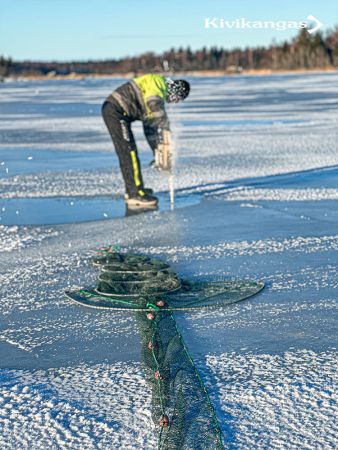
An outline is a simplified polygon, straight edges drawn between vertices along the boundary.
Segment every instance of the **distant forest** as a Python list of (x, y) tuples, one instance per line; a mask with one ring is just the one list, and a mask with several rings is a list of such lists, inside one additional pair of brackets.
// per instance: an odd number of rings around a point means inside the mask
[(43, 75), (68, 75), (72, 73), (81, 75), (94, 74), (118, 74), (152, 72), (167, 72), (210, 71), (239, 72), (243, 70), (261, 69), (284, 70), (326, 68), (338, 68), (338, 26), (333, 30), (323, 33), (310, 34), (303, 28), (293, 40), (281, 43), (273, 42), (269, 47), (259, 47), (235, 48), (230, 50), (219, 47), (204, 48), (194, 51), (189, 47), (185, 48), (171, 49), (159, 55), (149, 52), (138, 56), (96, 61), (50, 62), (22, 61), (15, 61), (9, 58), (0, 57), (0, 77), (12, 76)]

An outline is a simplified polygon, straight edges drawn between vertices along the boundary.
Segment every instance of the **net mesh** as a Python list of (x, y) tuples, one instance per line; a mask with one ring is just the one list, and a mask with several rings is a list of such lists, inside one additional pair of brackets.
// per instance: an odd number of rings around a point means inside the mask
[(188, 352), (181, 335), (176, 325), (175, 319), (170, 311), (160, 311), (150, 320), (144, 312), (137, 312), (137, 319), (141, 336), (142, 346), (142, 358), (147, 379), (152, 391), (152, 415), (154, 424), (158, 427), (159, 436), (158, 449), (223, 449), (222, 437), (219, 425), (212, 405), (205, 387)]
[(96, 288), (67, 293), (68, 297), (87, 306), (116, 309), (135, 310), (141, 338), (141, 354), (146, 377), (152, 392), (152, 415), (153, 421), (158, 430), (158, 448), (167, 450), (184, 449), (200, 449), (217, 450), (223, 448), (222, 433), (207, 391), (184, 342), (173, 315), (173, 310), (220, 306), (238, 301), (253, 295), (263, 288), (263, 283), (226, 281), (218, 282), (190, 282), (179, 278), (169, 265), (160, 260), (141, 255), (125, 254), (117, 253), (109, 248), (93, 258), (93, 263), (100, 271)]

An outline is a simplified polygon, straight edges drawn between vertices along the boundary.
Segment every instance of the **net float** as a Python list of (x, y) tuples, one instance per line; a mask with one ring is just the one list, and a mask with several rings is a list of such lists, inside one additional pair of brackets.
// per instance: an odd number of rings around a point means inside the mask
[(169, 420), (168, 416), (164, 415), (162, 415), (162, 417), (160, 419), (160, 425), (163, 427), (168, 427), (169, 425)]
[(164, 307), (165, 305), (165, 303), (163, 299), (159, 300), (156, 302), (156, 304), (159, 308), (160, 307)]
[(155, 371), (154, 375), (156, 379), (159, 379), (163, 381), (165, 378), (163, 375), (161, 375), (159, 371)]

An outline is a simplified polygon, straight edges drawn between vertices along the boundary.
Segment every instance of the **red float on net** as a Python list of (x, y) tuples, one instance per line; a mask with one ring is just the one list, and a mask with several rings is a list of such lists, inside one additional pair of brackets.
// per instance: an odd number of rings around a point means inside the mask
[(160, 425), (163, 427), (168, 427), (169, 425), (169, 420), (168, 416), (164, 415), (162, 415), (162, 417), (160, 419)]
[(159, 371), (155, 371), (154, 375), (156, 379), (160, 379), (162, 381), (166, 378), (162, 375), (161, 375)]
[(158, 307), (164, 307), (165, 305), (165, 301), (161, 299), (162, 300), (158, 300), (156, 304)]

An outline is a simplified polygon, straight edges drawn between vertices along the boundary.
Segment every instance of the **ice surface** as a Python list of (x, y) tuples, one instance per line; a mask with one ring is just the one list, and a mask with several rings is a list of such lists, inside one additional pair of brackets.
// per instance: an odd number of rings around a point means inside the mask
[[(65, 289), (95, 284), (96, 272), (88, 260), (99, 246), (110, 244), (164, 258), (182, 276), (214, 278), (224, 277), (265, 280), (267, 287), (259, 296), (224, 309), (176, 314), (178, 325), (210, 393), (225, 437), (225, 448), (314, 449), (337, 447), (336, 404), (336, 339), (338, 219), (337, 74), (314, 74), (193, 79), (190, 101), (169, 108), (178, 151), (175, 178), (178, 197), (198, 199), (193, 206), (126, 218), (61, 225), (17, 226), (14, 218), (11, 226), (0, 225), (1, 316), (0, 321), (0, 447), (6, 449), (57, 449), (156, 448), (156, 436), (151, 420), (150, 399), (141, 368), (138, 330), (133, 314), (91, 310), (69, 303), (62, 294)], [(15, 82), (0, 85), (0, 194), (6, 201), (0, 205), (1, 217), (6, 217), (8, 202), (58, 198), (87, 200), (87, 208), (97, 208), (97, 196), (122, 197), (123, 188), (115, 154), (99, 113), (103, 98), (122, 80), (90, 80)], [(138, 124), (135, 128), (147, 186), (168, 195), (168, 177), (145, 166), (151, 158)]]

